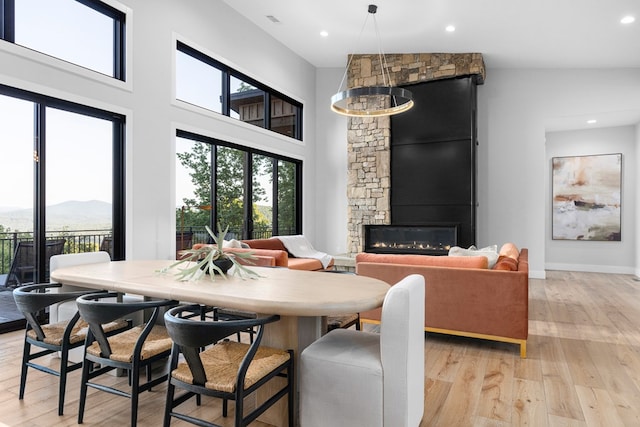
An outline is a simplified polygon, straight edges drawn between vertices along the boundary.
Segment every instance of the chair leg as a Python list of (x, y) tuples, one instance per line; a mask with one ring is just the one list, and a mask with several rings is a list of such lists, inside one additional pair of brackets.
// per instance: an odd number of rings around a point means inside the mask
[(61, 416), (63, 415), (65, 395), (66, 389), (66, 384), (68, 369), (68, 349), (64, 348), (66, 349), (61, 350), (61, 358), (59, 374), (59, 388), (58, 411), (58, 415)]
[(287, 369), (288, 393), (288, 426), (294, 426), (294, 380), (293, 353), (294, 352), (290, 351), (290, 363)]
[(173, 409), (175, 386), (171, 382), (171, 378), (168, 379), (167, 391), (164, 416), (163, 427), (170, 427), (171, 417), (170, 413)]
[(87, 384), (89, 380), (89, 372), (93, 365), (93, 363), (85, 358), (83, 361), (82, 374), (81, 382), (79, 403), (78, 418), (78, 424), (83, 424), (83, 419), (84, 413), (87, 394)]
[(132, 370), (131, 400), (131, 427), (136, 427), (137, 421), (137, 417), (139, 394), (139, 389), (140, 377), (139, 379), (140, 372), (138, 366), (134, 366)]
[[(242, 394), (240, 394), (236, 393), (235, 406), (235, 422), (234, 426), (244, 426), (243, 413), (244, 412), (243, 403), (244, 398)], [(240, 396), (239, 398), (237, 397)]]
[(31, 344), (25, 339), (23, 350), (23, 358), (22, 362), (20, 383), (19, 394), (19, 398), (21, 401), (24, 397), (28, 368), (29, 355), (30, 355)]

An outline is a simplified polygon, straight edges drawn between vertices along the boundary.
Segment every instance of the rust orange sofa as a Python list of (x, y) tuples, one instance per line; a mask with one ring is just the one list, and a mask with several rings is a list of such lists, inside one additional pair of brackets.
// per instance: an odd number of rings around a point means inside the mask
[[(291, 269), (304, 270), (323, 270), (324, 268), (320, 260), (309, 258), (299, 258), (295, 257), (289, 253), (283, 243), (276, 237), (266, 239), (260, 239), (242, 240), (243, 243), (247, 244), (254, 253), (258, 255), (264, 252), (260, 251), (273, 251), (284, 252), (286, 259), (286, 264), (281, 265), (277, 264), (279, 266), (283, 266)], [(325, 269), (329, 270), (333, 269), (333, 259)]]
[[(283, 267), (300, 270), (308, 270), (312, 271), (324, 269), (321, 261), (310, 258), (301, 258), (295, 257), (289, 253), (281, 241), (276, 238), (271, 238), (267, 239), (261, 239), (243, 240), (242, 242), (248, 245), (250, 248), (225, 248), (224, 251), (240, 253), (252, 251), (254, 258), (249, 262), (241, 258), (237, 258), (238, 262), (249, 265), (279, 267)], [(333, 270), (333, 259), (325, 270)], [(194, 250), (205, 245), (203, 244), (193, 244)]]
[[(425, 331), (493, 340), (518, 344), (522, 358), (526, 358), (526, 345), (528, 334), (528, 249), (524, 248), (518, 251), (513, 244), (504, 244), (497, 262), (491, 270), (487, 268), (488, 262), (485, 256), (454, 257), (448, 256), (396, 255), (361, 253), (356, 255), (356, 273), (380, 279), (393, 285), (410, 274), (422, 274), (426, 283), (425, 304)], [(380, 309), (359, 313), (363, 322), (380, 323)]]

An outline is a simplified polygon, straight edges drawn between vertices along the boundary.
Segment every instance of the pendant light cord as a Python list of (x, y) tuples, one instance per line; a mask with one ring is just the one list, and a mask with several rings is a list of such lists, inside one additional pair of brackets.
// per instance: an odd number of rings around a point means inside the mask
[[(348, 57), (348, 62), (343, 75), (342, 79), (340, 83), (337, 91), (339, 92), (341, 91), (347, 77), (348, 73), (348, 71), (352, 62), (354, 55), (355, 54), (349, 54)], [(369, 15), (373, 15), (373, 13), (367, 13), (363, 24), (356, 42), (359, 42), (361, 38), (367, 23)], [(375, 21), (375, 15), (374, 17), (374, 23)]]
[[(381, 37), (377, 23), (377, 20), (374, 13), (373, 16), (374, 27), (378, 44), (378, 52), (379, 60), (381, 68), (381, 72), (383, 80), (383, 86), (391, 86), (390, 75), (388, 70), (388, 66), (384, 52), (382, 46), (382, 41)], [(386, 74), (384, 73), (386, 69)]]

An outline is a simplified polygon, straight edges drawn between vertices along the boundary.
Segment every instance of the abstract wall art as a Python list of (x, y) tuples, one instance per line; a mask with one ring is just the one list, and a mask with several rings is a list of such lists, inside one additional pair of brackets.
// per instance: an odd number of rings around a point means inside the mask
[(597, 155), (566, 157), (556, 157), (552, 159), (552, 239), (559, 240), (621, 241), (621, 196), (622, 154)]

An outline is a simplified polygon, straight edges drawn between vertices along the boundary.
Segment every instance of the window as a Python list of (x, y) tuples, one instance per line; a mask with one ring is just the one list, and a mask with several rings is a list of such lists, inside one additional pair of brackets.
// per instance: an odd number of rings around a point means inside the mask
[(0, 181), (4, 183), (3, 198), (0, 202), (0, 274), (7, 274), (17, 245), (21, 242), (35, 248), (32, 266), (24, 280), (39, 282), (48, 281), (49, 245), (52, 241), (63, 241), (63, 253), (75, 253), (107, 250), (113, 259), (124, 259), (124, 117), (118, 114), (0, 85), (0, 158), (6, 160), (0, 170)]
[(181, 42), (177, 42), (176, 63), (176, 99), (234, 118), (238, 120), (288, 136), (302, 141), (302, 104), (264, 85)]
[(297, 128), (298, 124), (295, 113), (296, 107), (292, 104), (283, 99), (274, 96), (271, 97), (270, 124), (270, 129), (275, 132), (292, 137), (297, 134)]
[(5, 40), (118, 79), (125, 80), (124, 60), (125, 14), (120, 11), (97, 0), (3, 0), (1, 4), (0, 36)]
[(261, 127), (265, 128), (265, 116), (264, 112), (265, 98), (265, 92), (242, 80), (231, 75), (230, 84), (230, 117)]
[(176, 217), (177, 241), (179, 245), (193, 238), (189, 244), (207, 242), (208, 238), (204, 229), (205, 224), (215, 230), (214, 225), (220, 224), (222, 228), (229, 227), (230, 238), (242, 239), (257, 238), (266, 238), (276, 235), (301, 234), (301, 173), (302, 165), (300, 161), (240, 146), (178, 130), (176, 142)]
[(188, 76), (188, 78), (176, 79), (176, 98), (192, 104), (218, 113), (222, 113), (222, 101), (221, 92), (222, 72), (216, 68), (209, 65), (185, 53), (178, 51), (176, 55), (176, 75), (181, 76)]

